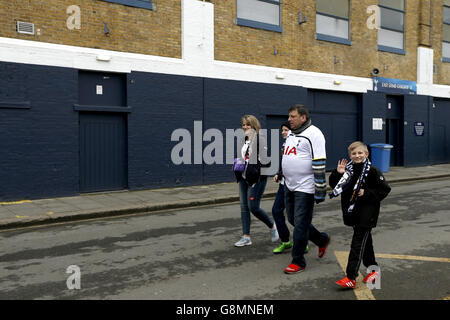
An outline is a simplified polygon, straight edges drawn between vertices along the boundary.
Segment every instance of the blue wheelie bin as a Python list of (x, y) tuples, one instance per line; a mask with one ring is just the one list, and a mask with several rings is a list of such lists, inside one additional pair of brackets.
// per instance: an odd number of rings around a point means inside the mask
[(389, 171), (390, 163), (390, 152), (393, 147), (392, 145), (380, 143), (375, 143), (377, 144), (371, 144), (370, 143), (372, 164), (378, 168), (382, 172), (387, 172)]

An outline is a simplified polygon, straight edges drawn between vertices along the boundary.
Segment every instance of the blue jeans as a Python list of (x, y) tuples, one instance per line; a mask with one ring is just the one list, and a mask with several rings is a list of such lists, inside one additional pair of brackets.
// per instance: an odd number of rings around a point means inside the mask
[(244, 235), (250, 235), (250, 227), (251, 221), (250, 212), (256, 217), (264, 223), (270, 228), (273, 228), (274, 223), (264, 210), (260, 208), (260, 202), (266, 186), (267, 182), (267, 176), (261, 176), (260, 181), (256, 183), (253, 187), (249, 186), (243, 179), (239, 182), (239, 191), (241, 210), (242, 227)]
[(311, 241), (319, 247), (322, 247), (326, 245), (328, 239), (328, 235), (324, 233), (321, 233), (311, 224), (312, 220), (314, 204), (314, 194), (310, 194), (302, 192), (291, 191), (285, 186), (285, 200), (286, 210), (289, 222), (294, 225), (292, 257), (292, 263), (306, 268), (306, 261), (304, 257), (304, 253), (309, 240)]
[(288, 242), (290, 237), (290, 233), (286, 223), (285, 215), (284, 214), (285, 206), (284, 185), (280, 184), (274, 202), (272, 209), (272, 215), (275, 221), (281, 242)]

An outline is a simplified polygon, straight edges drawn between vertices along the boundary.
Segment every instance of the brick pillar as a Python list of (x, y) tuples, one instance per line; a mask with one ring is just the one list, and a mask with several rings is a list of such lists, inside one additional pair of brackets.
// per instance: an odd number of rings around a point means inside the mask
[(419, 31), (419, 46), (431, 47), (431, 0), (421, 0), (420, 3), (420, 10)]

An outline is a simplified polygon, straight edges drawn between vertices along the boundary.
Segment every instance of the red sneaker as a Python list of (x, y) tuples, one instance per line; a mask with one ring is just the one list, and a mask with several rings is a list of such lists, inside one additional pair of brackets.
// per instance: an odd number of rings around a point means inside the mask
[(372, 283), (378, 279), (380, 275), (380, 273), (375, 271), (374, 271), (370, 273), (363, 279), (364, 284), (365, 283)]
[(305, 270), (305, 267), (302, 267), (295, 264), (291, 264), (283, 270), (287, 274), (292, 274), (301, 272)]
[(335, 283), (344, 288), (354, 288), (356, 285), (356, 281), (354, 280), (352, 280), (347, 277), (344, 278), (338, 281)]
[(329, 235), (326, 243), (324, 247), (319, 247), (318, 257), (321, 258), (323, 257), (325, 253), (330, 242), (330, 237)]

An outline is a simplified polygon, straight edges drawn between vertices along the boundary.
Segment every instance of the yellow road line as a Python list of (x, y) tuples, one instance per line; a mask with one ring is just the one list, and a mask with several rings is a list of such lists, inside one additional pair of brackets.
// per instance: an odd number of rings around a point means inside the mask
[(378, 258), (397, 259), (413, 260), (424, 261), (441, 262), (445, 262), (450, 263), (450, 258), (429, 257), (421, 256), (405, 255), (385, 254), (376, 254), (374, 255)]
[(0, 202), (0, 205), (9, 205), (20, 204), (24, 203), (31, 202), (31, 200), (22, 200), (20, 201), (3, 202)]
[[(383, 254), (379, 253), (374, 255), (378, 258), (395, 259), (411, 260), (424, 261), (439, 262), (443, 262), (450, 263), (450, 258), (429, 257), (423, 256), (406, 255), (390, 254)], [(361, 273), (358, 273), (357, 284), (354, 290), (355, 295), (358, 300), (376, 300), (372, 293), (370, 289), (365, 285), (362, 282), (363, 277)], [(345, 272), (348, 259), (349, 252), (339, 251), (333, 251), (341, 267)], [(450, 296), (443, 298), (443, 300), (450, 300)]]
[[(356, 286), (353, 290), (357, 299), (360, 300), (376, 300), (370, 289), (362, 282), (363, 278), (362, 274), (358, 272), (358, 276), (356, 280), (357, 282)], [(345, 272), (347, 264), (349, 252), (338, 251), (334, 251), (334, 253), (341, 267), (344, 271)]]

